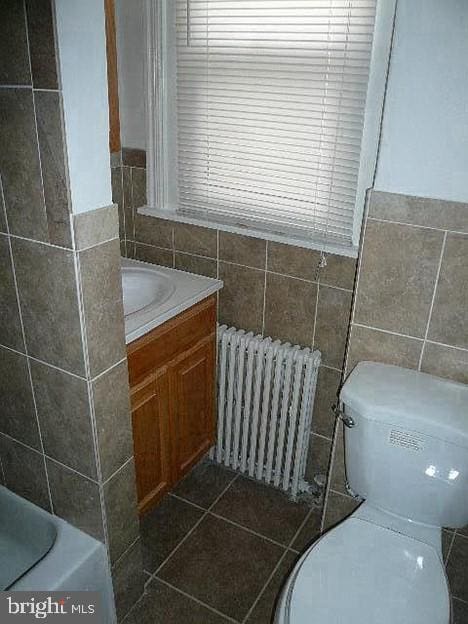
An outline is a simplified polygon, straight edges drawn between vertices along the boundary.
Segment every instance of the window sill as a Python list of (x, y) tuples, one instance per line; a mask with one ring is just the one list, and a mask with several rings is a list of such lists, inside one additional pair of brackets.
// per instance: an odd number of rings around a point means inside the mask
[(304, 238), (297, 236), (272, 230), (248, 227), (240, 224), (209, 220), (202, 217), (195, 217), (174, 211), (157, 209), (150, 206), (145, 206), (137, 209), (138, 214), (151, 217), (179, 222), (243, 235), (270, 241), (326, 252), (332, 254), (355, 258), (358, 256), (358, 247), (336, 243), (332, 241), (325, 241), (318, 238), (314, 239)]

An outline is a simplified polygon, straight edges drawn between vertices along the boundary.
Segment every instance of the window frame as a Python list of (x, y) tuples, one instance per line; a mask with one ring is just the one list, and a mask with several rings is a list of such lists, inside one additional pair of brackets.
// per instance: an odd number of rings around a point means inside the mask
[(233, 222), (212, 220), (201, 216), (188, 216), (179, 212), (173, 207), (176, 192), (170, 172), (176, 167), (175, 141), (171, 133), (175, 132), (175, 111), (168, 103), (174, 95), (174, 82), (168, 77), (175, 74), (175, 59), (168, 53), (167, 34), (173, 15), (172, 11), (175, 4), (172, 0), (146, 0), (147, 39), (146, 43), (147, 83), (146, 117), (148, 142), (147, 147), (147, 205), (137, 211), (141, 214), (216, 229), (351, 257), (357, 257), (367, 193), (373, 185), (377, 166), (386, 89), (391, 56), (397, 0), (377, 0), (375, 25), (370, 62), (368, 87), (366, 99), (353, 224), (352, 245), (344, 245), (319, 237), (300, 238), (294, 233), (285, 231), (279, 232), (272, 227), (252, 227)]

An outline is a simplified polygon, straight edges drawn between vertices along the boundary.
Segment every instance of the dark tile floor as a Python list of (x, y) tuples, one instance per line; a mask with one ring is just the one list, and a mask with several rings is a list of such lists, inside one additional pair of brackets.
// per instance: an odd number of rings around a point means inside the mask
[(146, 593), (127, 618), (124, 624), (220, 624), (228, 622), (252, 624), (270, 624), (278, 594), (300, 551), (318, 536), (320, 524), (320, 512), (302, 503), (293, 503), (283, 493), (240, 476), (217, 465), (206, 462), (196, 467), (160, 505), (142, 519), (142, 537), (145, 568), (148, 575)]

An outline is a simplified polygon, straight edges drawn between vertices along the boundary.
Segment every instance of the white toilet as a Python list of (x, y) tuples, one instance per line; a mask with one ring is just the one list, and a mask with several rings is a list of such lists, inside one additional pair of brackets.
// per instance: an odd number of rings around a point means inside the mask
[(347, 481), (352, 492), (365, 500), (360, 507), (350, 516), (328, 532), (303, 554), (287, 581), (280, 597), (275, 618), (276, 624), (449, 624), (451, 620), (451, 599), (441, 551), (441, 527), (462, 527), (468, 523), (468, 386), (399, 367), (362, 361), (353, 371), (344, 385), (340, 396), (345, 433), (345, 457)]

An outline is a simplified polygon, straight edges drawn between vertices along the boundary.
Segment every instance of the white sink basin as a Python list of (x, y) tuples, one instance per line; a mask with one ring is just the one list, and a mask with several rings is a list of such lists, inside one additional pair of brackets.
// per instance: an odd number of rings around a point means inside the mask
[(122, 274), (123, 300), (125, 318), (150, 306), (157, 306), (161, 305), (168, 300), (175, 290), (175, 284), (165, 275), (157, 270), (138, 267), (122, 267)]
[(222, 281), (173, 269), (125, 258), (122, 261), (122, 279), (126, 343), (128, 344), (205, 298), (213, 294), (223, 286)]

